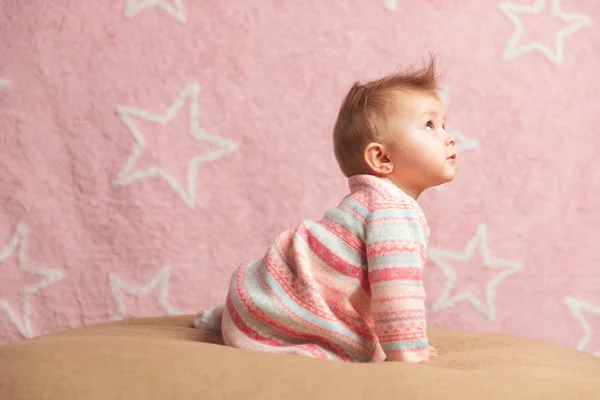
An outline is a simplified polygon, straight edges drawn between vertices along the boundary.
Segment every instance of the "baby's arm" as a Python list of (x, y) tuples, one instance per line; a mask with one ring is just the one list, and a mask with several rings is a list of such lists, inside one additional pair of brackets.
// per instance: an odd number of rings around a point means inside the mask
[(426, 322), (425, 294), (422, 281), (422, 273), (426, 256), (427, 234), (415, 205), (407, 201), (387, 201), (375, 210), (368, 219), (365, 230), (366, 251), (372, 299), (371, 307), (375, 324), (375, 330), (388, 361), (422, 362), (429, 359), (430, 349), (427, 337)]

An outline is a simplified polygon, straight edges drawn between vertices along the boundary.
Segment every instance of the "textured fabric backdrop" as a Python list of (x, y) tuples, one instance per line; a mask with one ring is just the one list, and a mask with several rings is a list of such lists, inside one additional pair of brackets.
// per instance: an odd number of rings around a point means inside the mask
[(354, 80), (374, 78), (407, 64), (421, 65), (431, 50), (439, 56), (450, 129), (458, 136), (462, 159), (460, 172), (454, 183), (425, 193), (420, 200), (432, 228), (426, 278), (430, 326), (473, 331), (492, 331), (546, 339), (594, 353), (600, 352), (599, 208), (600, 186), (598, 118), (600, 75), (600, 6), (596, 0), (441, 1), (345, 0), (330, 1), (140, 0), (81, 1), (1, 0), (0, 17), (0, 342), (5, 343), (61, 329), (128, 317), (190, 313), (223, 301), (231, 271), (244, 260), (261, 256), (271, 238), (305, 218), (319, 218), (327, 208), (334, 206), (349, 189), (333, 158), (331, 130), (341, 99)]

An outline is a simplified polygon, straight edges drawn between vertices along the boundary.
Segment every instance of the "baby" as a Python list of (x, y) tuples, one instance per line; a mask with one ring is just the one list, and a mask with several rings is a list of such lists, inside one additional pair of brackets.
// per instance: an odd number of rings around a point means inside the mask
[(336, 208), (326, 211), (321, 221), (305, 220), (293, 229), (282, 233), (274, 240), (262, 258), (240, 265), (233, 274), (225, 304), (212, 310), (198, 312), (195, 323), (197, 328), (221, 330), (226, 345), (257, 351), (301, 355), (324, 359), (351, 362), (398, 361), (420, 363), (438, 355), (427, 339), (425, 297), (422, 279), (429, 233), (427, 221), (416, 200), (424, 190), (454, 180), (457, 167), (457, 154), (454, 137), (446, 131), (445, 109), (437, 94), (435, 63), (433, 58), (427, 67), (416, 70), (408, 70), (366, 83), (355, 83), (342, 103), (333, 132), (334, 152), (341, 170), (348, 179), (349, 193)]

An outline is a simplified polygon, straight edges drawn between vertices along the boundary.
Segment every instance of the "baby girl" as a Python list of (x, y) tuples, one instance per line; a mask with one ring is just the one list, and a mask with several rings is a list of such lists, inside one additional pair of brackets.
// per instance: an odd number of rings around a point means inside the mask
[(368, 83), (355, 83), (342, 103), (333, 132), (334, 152), (341, 170), (348, 179), (349, 193), (336, 208), (328, 210), (320, 221), (305, 220), (293, 229), (281, 233), (270, 245), (263, 257), (240, 265), (233, 274), (225, 304), (214, 309), (198, 312), (195, 327), (222, 331), (225, 345), (256, 351), (301, 355), (330, 360), (353, 362), (400, 361), (418, 363), (426, 361), (437, 354), (427, 340), (425, 294), (422, 280), (429, 230), (426, 218), (416, 200), (424, 190), (454, 180), (457, 167), (457, 154), (454, 137), (446, 131), (445, 109), (438, 95), (434, 59), (425, 68), (400, 72)]

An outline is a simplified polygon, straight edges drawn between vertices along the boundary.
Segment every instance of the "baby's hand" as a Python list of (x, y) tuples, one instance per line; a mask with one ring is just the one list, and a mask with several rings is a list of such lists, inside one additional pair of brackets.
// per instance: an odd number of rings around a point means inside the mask
[(429, 345), (427, 349), (423, 348), (416, 352), (407, 351), (403, 352), (400, 351), (389, 353), (388, 352), (386, 361), (397, 361), (411, 363), (416, 363), (420, 364), (425, 363), (429, 360), (433, 359), (439, 355), (437, 350), (433, 346)]

